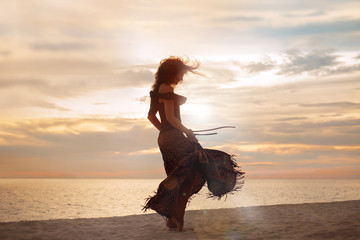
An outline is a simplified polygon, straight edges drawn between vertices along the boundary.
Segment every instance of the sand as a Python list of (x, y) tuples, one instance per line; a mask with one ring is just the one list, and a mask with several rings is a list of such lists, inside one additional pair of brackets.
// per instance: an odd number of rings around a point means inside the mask
[(258, 240), (281, 239), (291, 240), (296, 239), (324, 239), (331, 240), (360, 239), (360, 200), (351, 201), (324, 203), (293, 204), (235, 208), (227, 209), (186, 211), (184, 232), (171, 231), (165, 227), (165, 220), (157, 214), (147, 214), (118, 217), (83, 219), (66, 219), (39, 221), (27, 221), (4, 223), (0, 223), (0, 240), (35, 239), (43, 240), (70, 239), (84, 240), (101, 239), (107, 240), (120, 239), (208, 239), (254, 239)]

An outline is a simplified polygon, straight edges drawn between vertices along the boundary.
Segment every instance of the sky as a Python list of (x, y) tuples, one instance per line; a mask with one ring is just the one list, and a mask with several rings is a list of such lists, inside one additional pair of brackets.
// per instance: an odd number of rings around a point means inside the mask
[(0, 8), (0, 178), (164, 178), (163, 162), (157, 144), (158, 132), (147, 119), (149, 104), (149, 92), (154, 80), (154, 74), (161, 60), (170, 56), (181, 56), (200, 61), (199, 75), (187, 74), (183, 83), (174, 90), (189, 99), (181, 108), (183, 125), (194, 130), (233, 124), (237, 128), (218, 130), (218, 135), (197, 137), (203, 147), (221, 150), (235, 155), (247, 178), (360, 178), (360, 30), (359, 1), (343, 0), (294, 1), (282, 0), (247, 1), (241, 0), (217, 1), (157, 0), (153, 1), (127, 0), (79, 0), (75, 1), (59, 0), (1, 0)]

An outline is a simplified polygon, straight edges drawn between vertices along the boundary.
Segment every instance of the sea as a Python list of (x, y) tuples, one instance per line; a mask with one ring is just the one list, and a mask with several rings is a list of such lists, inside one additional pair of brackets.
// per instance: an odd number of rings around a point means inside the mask
[[(154, 194), (161, 179), (0, 179), (0, 222), (9, 222), (29, 220), (92, 218), (135, 215), (155, 213), (151, 210), (144, 214), (142, 210), (146, 198)], [(219, 200), (208, 198), (208, 190), (205, 185), (200, 192), (192, 198), (186, 209), (190, 210), (228, 208), (269, 205), (343, 201), (360, 199), (360, 179), (246, 179), (241, 191), (226, 196)]]

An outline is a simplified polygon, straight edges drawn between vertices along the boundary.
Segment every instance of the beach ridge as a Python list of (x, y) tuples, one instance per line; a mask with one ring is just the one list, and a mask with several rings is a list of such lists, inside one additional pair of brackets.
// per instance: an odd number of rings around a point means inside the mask
[(39, 220), (33, 221), (7, 222), (0, 223), (0, 239), (6, 240), (27, 239), (133, 239), (252, 239), (337, 239), (357, 239), (360, 234), (360, 200), (352, 200), (339, 202), (288, 204), (244, 207), (218, 209), (196, 210), (186, 211), (184, 232), (166, 229), (164, 219), (157, 214), (147, 214), (116, 217), (66, 219)]

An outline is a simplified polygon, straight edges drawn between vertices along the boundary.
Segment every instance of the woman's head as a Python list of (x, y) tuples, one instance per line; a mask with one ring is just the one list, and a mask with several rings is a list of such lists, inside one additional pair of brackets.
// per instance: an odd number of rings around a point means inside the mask
[(171, 57), (162, 60), (155, 75), (155, 82), (152, 88), (155, 92), (157, 92), (161, 84), (175, 85), (182, 81), (184, 75), (188, 72), (197, 73), (193, 70), (196, 70), (199, 66), (200, 65), (198, 61), (191, 62), (188, 58), (186, 60), (182, 59), (184, 58), (171, 56)]

